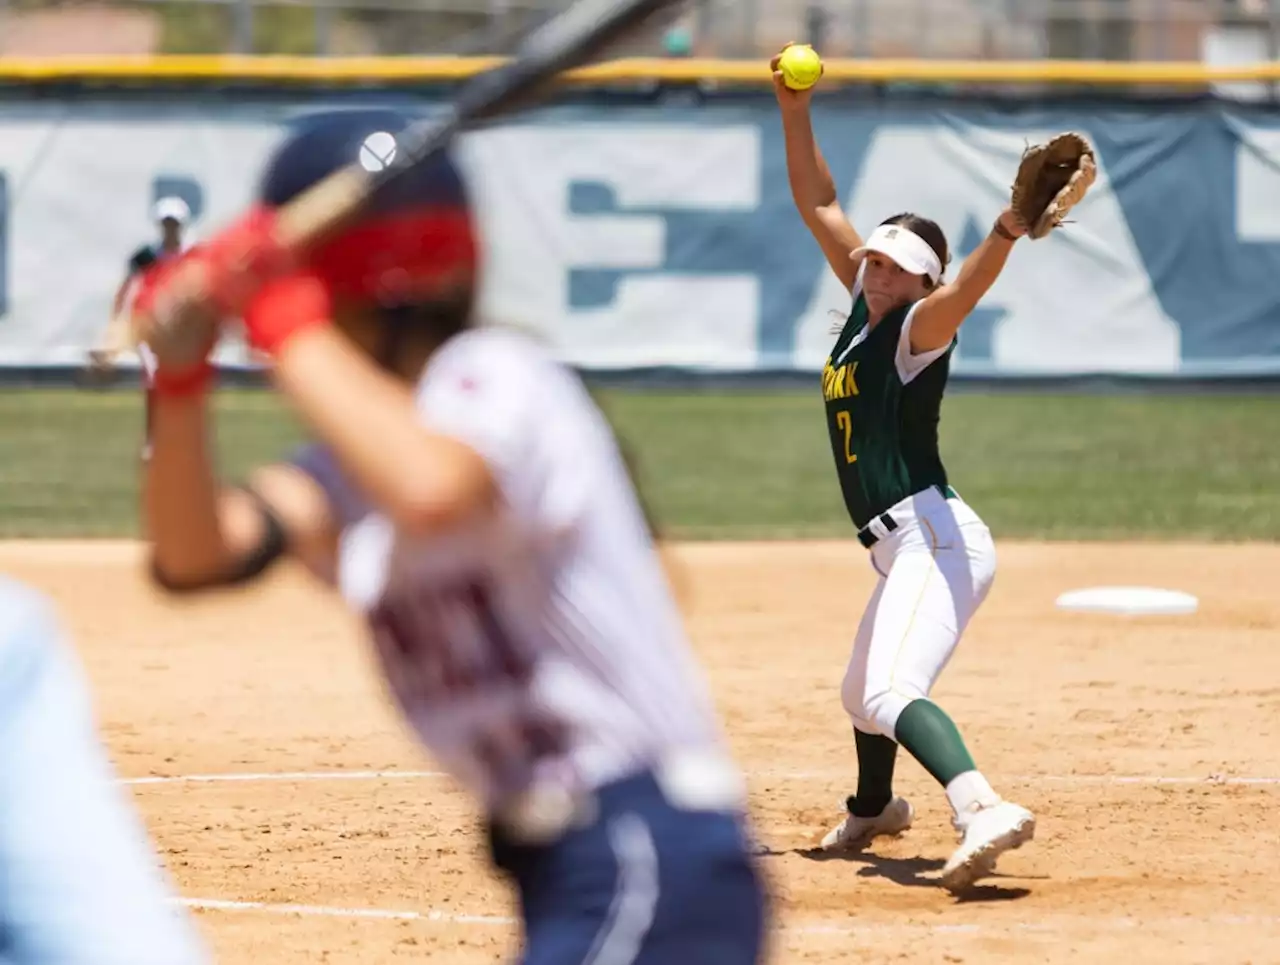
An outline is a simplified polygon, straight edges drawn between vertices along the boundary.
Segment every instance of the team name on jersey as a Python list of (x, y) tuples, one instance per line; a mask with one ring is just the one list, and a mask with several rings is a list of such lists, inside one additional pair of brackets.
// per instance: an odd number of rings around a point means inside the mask
[(822, 375), (822, 389), (824, 400), (828, 402), (850, 398), (859, 394), (855, 376), (858, 365), (857, 361), (836, 367), (832, 366), (829, 358), (824, 367)]

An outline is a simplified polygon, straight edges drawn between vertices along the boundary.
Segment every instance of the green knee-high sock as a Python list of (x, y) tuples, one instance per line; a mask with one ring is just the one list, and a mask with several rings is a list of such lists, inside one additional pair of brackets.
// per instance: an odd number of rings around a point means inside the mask
[(858, 817), (874, 817), (879, 815), (892, 798), (892, 784), (898, 744), (884, 735), (865, 733), (855, 728), (855, 742), (859, 768), (857, 794), (847, 800), (847, 806), (851, 814)]
[(974, 762), (962, 739), (954, 722), (945, 712), (930, 700), (918, 699), (911, 702), (899, 717), (894, 728), (897, 740), (944, 788), (958, 775), (976, 769)]

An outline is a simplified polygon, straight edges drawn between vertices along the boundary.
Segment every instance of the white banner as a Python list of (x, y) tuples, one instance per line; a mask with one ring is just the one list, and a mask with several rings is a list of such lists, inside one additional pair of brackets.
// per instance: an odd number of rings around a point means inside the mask
[[(815, 109), (815, 128), (847, 213), (863, 232), (894, 213), (910, 210), (937, 219), (952, 245), (951, 279), (1004, 205), (1023, 146), (1060, 130), (1083, 130), (1099, 147), (1099, 178), (1070, 226), (1041, 241), (1018, 244), (1002, 276), (963, 326), (955, 371), (981, 375), (1133, 373), (1159, 376), (1280, 373), (1280, 232), (1272, 201), (1280, 195), (1280, 127), (1215, 108), (1166, 116), (1139, 111), (1085, 114), (1071, 108), (997, 112), (976, 107), (939, 110), (837, 105)], [(476, 202), (486, 257), (480, 310), (488, 317), (540, 331), (568, 361), (592, 369), (668, 367), (728, 371), (821, 369), (833, 316), (848, 312), (848, 300), (792, 204), (776, 107), (764, 99), (743, 105), (712, 100), (703, 105), (559, 107), (469, 135), (458, 148)], [(110, 104), (0, 106), (0, 366), (77, 365), (100, 335), (130, 253), (155, 238), (148, 211), (158, 194), (180, 192), (196, 210), (195, 236), (212, 234), (251, 202), (265, 162), (300, 108), (281, 100), (237, 106), (210, 101), (144, 107)], [(223, 359), (244, 358), (234, 346)]]
[[(469, 172), (487, 254), (481, 308), (487, 317), (540, 330), (576, 365), (605, 368), (663, 365), (750, 369), (756, 365), (757, 284), (754, 274), (701, 276), (685, 272), (665, 273), (668, 228), (660, 215), (581, 216), (570, 211), (570, 185), (599, 183), (613, 192), (620, 206), (669, 210), (754, 211), (761, 199), (756, 127), (589, 124), (496, 128), (466, 137), (458, 158)], [(284, 134), (281, 117), (196, 121), (187, 110), (162, 117), (127, 116), (13, 119), (0, 114), (0, 174), (7, 182), (8, 272), (0, 300), (0, 366), (77, 365), (100, 336), (129, 257), (139, 246), (158, 240), (148, 212), (163, 185), (197, 195), (191, 238), (217, 230), (251, 202), (265, 162)], [(573, 271), (626, 271), (611, 305), (582, 309), (568, 304)], [(219, 358), (233, 364), (246, 360), (241, 346), (233, 344)]]

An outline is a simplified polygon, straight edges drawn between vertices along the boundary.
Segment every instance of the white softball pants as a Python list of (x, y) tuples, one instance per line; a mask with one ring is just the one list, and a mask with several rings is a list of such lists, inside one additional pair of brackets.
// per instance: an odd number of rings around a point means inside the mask
[(191, 965), (207, 961), (201, 942), (184, 909), (174, 905), (167, 877), (125, 790), (118, 783), (97, 734), (88, 693), (78, 665), (46, 600), (26, 586), (0, 578), (0, 961), (8, 965)]
[(961, 499), (946, 499), (932, 487), (904, 500), (888, 511), (900, 526), (871, 547), (870, 560), (880, 577), (860, 623), (842, 688), (842, 702), (856, 729), (895, 738), (895, 725), (908, 703), (927, 696), (952, 655), (967, 624), (988, 594), (996, 571), (996, 555), (991, 533), (979, 516)]

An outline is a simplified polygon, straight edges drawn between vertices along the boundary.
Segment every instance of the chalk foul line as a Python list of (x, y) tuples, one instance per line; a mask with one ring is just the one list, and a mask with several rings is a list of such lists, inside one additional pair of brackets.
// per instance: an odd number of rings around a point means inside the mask
[(508, 916), (463, 914), (439, 911), (420, 911), (367, 908), (349, 908), (313, 905), (197, 898), (181, 898), (180, 903), (191, 909), (215, 911), (253, 911), (262, 913), (308, 917), (331, 917), (365, 919), (422, 921), (453, 924), (497, 926), (517, 925), (518, 919)]
[[(333, 770), (327, 771), (262, 772), (153, 776), (126, 778), (120, 782), (131, 786), (245, 782), (289, 782), (381, 780), (385, 781), (446, 779), (450, 776), (443, 772), (427, 770)], [(1055, 784), (1088, 786), (1107, 785), (1131, 785), (1280, 786), (1280, 777), (1212, 775), (1200, 776), (1122, 775), (1077, 774), (1073, 775), (1022, 775), (995, 777), (997, 783), (1015, 785)], [(752, 780), (820, 781), (846, 779), (851, 775), (845, 772), (795, 771), (762, 771), (748, 774)]]
[[(853, 919), (800, 921), (782, 925), (779, 930), (785, 933), (809, 935), (892, 934), (917, 935), (964, 934), (988, 934), (1008, 931), (1053, 934), (1069, 930), (1122, 931), (1145, 929), (1280, 926), (1280, 915), (1225, 915), (1142, 918), (1127, 916), (1099, 917), (1083, 914), (1078, 916), (1062, 916), (1057, 920), (1046, 920), (983, 924), (974, 923), (870, 922)], [(256, 913), (303, 917), (322, 917), (426, 922), (453, 925), (496, 927), (514, 927), (519, 920), (510, 916), (469, 914), (430, 910), (424, 911), (336, 907), (330, 906), (198, 898), (181, 898), (180, 903), (193, 910)]]
[(360, 770), (344, 771), (334, 770), (330, 771), (315, 771), (205, 774), (165, 776), (147, 776), (122, 779), (121, 784), (136, 786), (194, 783), (248, 782), (298, 782), (340, 780), (402, 780), (441, 779), (449, 776), (443, 772), (420, 770)]

